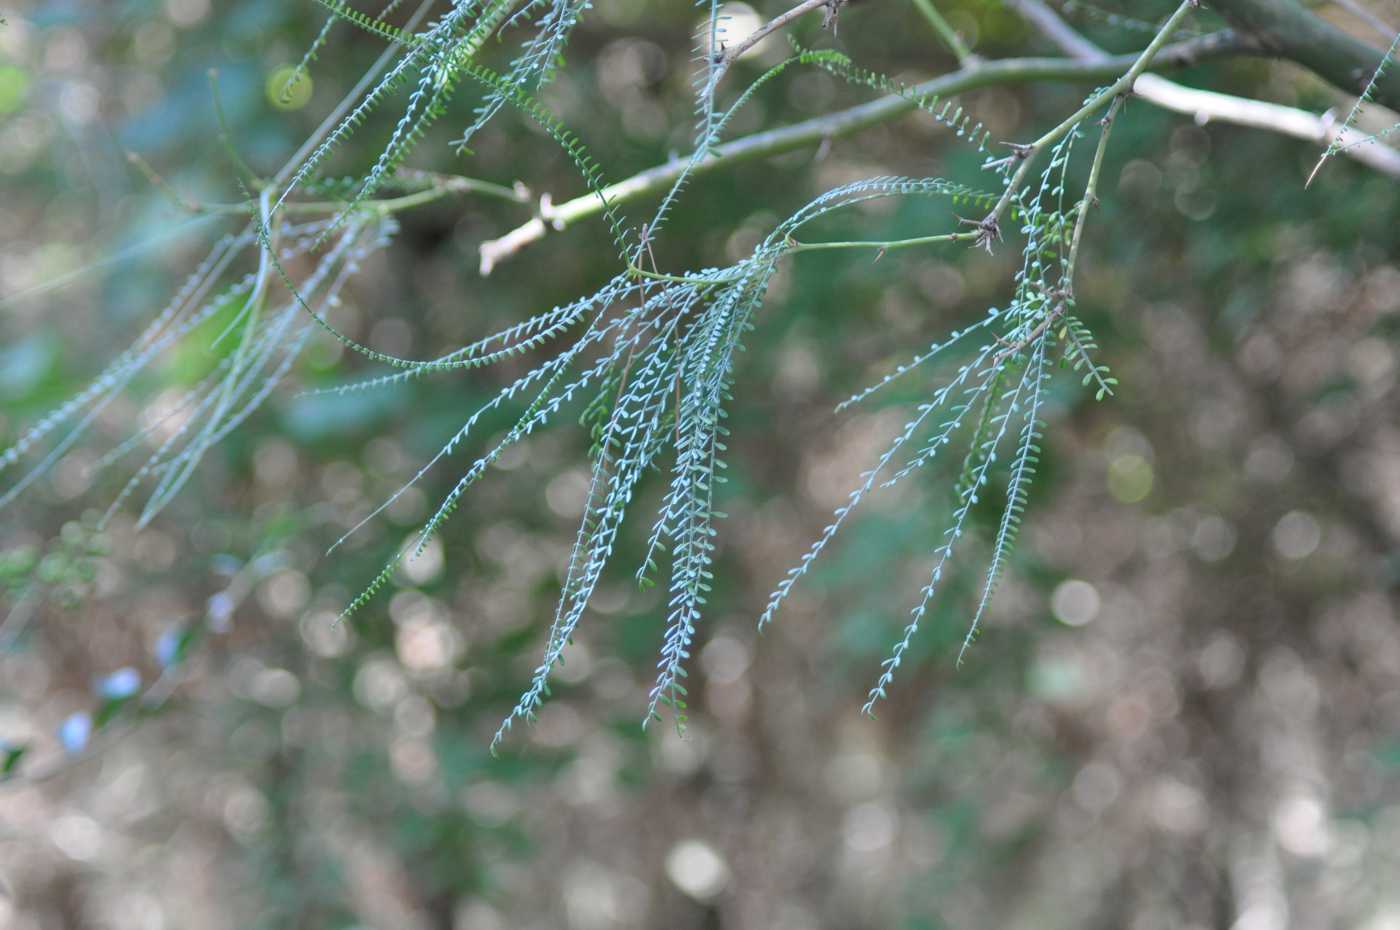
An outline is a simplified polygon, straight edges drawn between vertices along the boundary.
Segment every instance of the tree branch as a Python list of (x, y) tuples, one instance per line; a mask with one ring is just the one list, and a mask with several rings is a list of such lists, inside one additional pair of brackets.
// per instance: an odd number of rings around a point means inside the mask
[(761, 26), (732, 47), (713, 50), (715, 69), (710, 78), (709, 87), (713, 90), (723, 79), (734, 62), (772, 33), (788, 25), (807, 13), (822, 8), (830, 9), (832, 0), (805, 0)]
[[(905, 95), (890, 95), (871, 102), (776, 129), (760, 132), (724, 143), (692, 169), (697, 175), (745, 161), (775, 155), (853, 134), (903, 115), (916, 108), (915, 100), (926, 95), (951, 96), (982, 87), (1040, 81), (1094, 81), (1119, 77), (1139, 59), (1135, 53), (1082, 62), (1058, 58), (1032, 58), (980, 61), (914, 86)], [(561, 230), (603, 211), (598, 195), (590, 193), (554, 206), (547, 195), (541, 199), (540, 216), (496, 239), (485, 241), (479, 246), (480, 272), (486, 276), (500, 263), (545, 236), (550, 229)], [(1255, 51), (1253, 43), (1230, 32), (1170, 44), (1158, 53), (1153, 67), (1182, 67), (1207, 57)], [(602, 193), (610, 204), (621, 204), (666, 189), (686, 168), (691, 159), (685, 155), (606, 187)]]
[(1007, 0), (1008, 4), (1056, 45), (1072, 57), (1084, 60), (1093, 60), (1108, 53), (1088, 39), (1061, 18), (1059, 14), (1039, 0)]
[(1380, 36), (1382, 42), (1389, 42), (1396, 33), (1396, 29), (1388, 25), (1382, 20), (1355, 0), (1332, 0), (1336, 5), (1341, 7), (1353, 16), (1363, 22)]
[[(1400, 152), (1381, 144), (1346, 146), (1363, 141), (1366, 135), (1341, 125), (1337, 121), (1296, 108), (1187, 87), (1156, 75), (1146, 74), (1139, 77), (1133, 87), (1135, 95), (1162, 108), (1189, 115), (1202, 124), (1214, 120), (1274, 132), (1327, 146), (1336, 140), (1342, 144), (1341, 153), (1391, 177), (1400, 177)], [(1040, 0), (1010, 0), (1018, 11), (1065, 51), (1081, 61), (1103, 60), (1108, 54), (1067, 24)]]
[[(1290, 60), (1310, 70), (1327, 81), (1353, 95), (1361, 93), (1382, 62), (1382, 51), (1355, 38), (1305, 9), (1294, 0), (1214, 0), (1213, 6), (1239, 29), (1255, 37), (1269, 54)], [(1372, 96), (1375, 101), (1393, 110), (1400, 110), (1400, 67), (1389, 69), (1377, 82)]]
[(1134, 87), (1136, 95), (1162, 108), (1190, 115), (1201, 125), (1214, 120), (1277, 133), (1312, 142), (1324, 147), (1336, 142), (1341, 146), (1337, 151), (1383, 174), (1400, 179), (1400, 151), (1379, 142), (1363, 144), (1368, 138), (1365, 134), (1345, 126), (1338, 120), (1286, 106), (1186, 87), (1155, 75), (1143, 75)]
[(978, 225), (983, 235), (979, 243), (991, 250), (991, 242), (1001, 238), (999, 220), (1016, 195), (1037, 155), (1048, 146), (1053, 145), (1108, 102), (1129, 91), (1139, 76), (1144, 73), (1167, 42), (1170, 36), (1197, 6), (1198, 0), (1182, 0), (1181, 4), (1162, 25), (1147, 47), (1135, 57), (1129, 68), (1108, 87), (1098, 92), (1074, 113), (1030, 144), (1014, 147), (1012, 157), (1020, 159), (1020, 165), (1007, 183), (1004, 192), (993, 209)]

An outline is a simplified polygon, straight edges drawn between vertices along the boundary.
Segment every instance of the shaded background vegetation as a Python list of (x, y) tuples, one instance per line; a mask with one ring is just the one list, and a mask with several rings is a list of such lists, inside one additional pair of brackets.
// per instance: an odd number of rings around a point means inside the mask
[[(97, 555), (63, 525), (112, 500), (127, 473), (90, 468), (108, 446), (90, 444), (0, 518), (9, 584), (0, 665), (0, 733), (43, 778), (0, 786), (0, 924), (21, 928), (935, 928), (1400, 927), (1400, 417), (1400, 188), (1340, 158), (1304, 191), (1316, 149), (1271, 135), (1191, 122), (1131, 103), (1108, 148), (1102, 210), (1090, 219), (1078, 299), (1123, 387), (1105, 404), (1061, 382), (1026, 533), (982, 639), (960, 671), (953, 663), (977, 591), (976, 559), (939, 601), (878, 721), (857, 713), (920, 585), (953, 496), (948, 472), (875, 500), (768, 633), (753, 632), (766, 597), (901, 420), (880, 405), (836, 417), (832, 406), (932, 339), (1005, 299), (1017, 251), (795, 256), (780, 273), (738, 373), (716, 588), (694, 667), (690, 731), (640, 727), (665, 605), (620, 568), (609, 576), (542, 718), (493, 759), (485, 746), (536, 662), (586, 487), (584, 430), (556, 428), (501, 462), (434, 546), (349, 625), (334, 617), (456, 479), (448, 464), (328, 559), (325, 547), (409, 477), (461, 420), (529, 360), (348, 397), (300, 396), (290, 386), (205, 462), (195, 482), (149, 530), (120, 518)], [(209, 67), (245, 158), (270, 174), (380, 50), (373, 38), (339, 27), (294, 109), (280, 109), (270, 76), (299, 57), (322, 20), (310, 2), (21, 2), (0, 30), (0, 432), (6, 441), (76, 389), (160, 306), (222, 228), (219, 218), (179, 211), (126, 162), (136, 150), (189, 198), (229, 201), (240, 196), (214, 134)], [(475, 247), (528, 219), (525, 207), (463, 198), (402, 214), (403, 232), (347, 292), (342, 329), (387, 353), (433, 355), (599, 285), (616, 265), (599, 223), (549, 237), (481, 279)], [(569, 64), (544, 96), (616, 180), (689, 145), (693, 7), (601, 0), (572, 43)], [(980, 184), (977, 158), (912, 116), (829, 146), (726, 170), (696, 181), (656, 249), (663, 268), (725, 264), (818, 191), (859, 175), (906, 172)], [(582, 190), (560, 151), (509, 113), (478, 138), (468, 168), (450, 156), (451, 118), (413, 161), (571, 198)], [(163, 710), (67, 759), (57, 737), (65, 718), (95, 706), (94, 685), (124, 666), (158, 678), (163, 635), (199, 629)], [(802, 34), (897, 76), (922, 79), (953, 64), (909, 5), (883, 0), (848, 9), (834, 40), (809, 24)], [(1255, 60), (1201, 66), (1182, 80), (1321, 110), (1350, 102), (1295, 68)], [(964, 101), (1000, 140), (1026, 138), (1082, 100), (1083, 86), (983, 90)], [(99, 436), (118, 443), (218, 359), (191, 341), (100, 417)], [(747, 132), (866, 99), (822, 73), (792, 71), (766, 88), (735, 128)], [(998, 3), (942, 4), (983, 55), (1050, 50)], [(933, 206), (867, 209), (834, 231), (871, 238), (922, 234)], [(329, 385), (373, 369), (320, 336), (296, 370), (299, 386)], [(1093, 16), (1078, 20), (1109, 48), (1131, 50), (1146, 37)], [(24, 563), (72, 549), (74, 559), (49, 559), (43, 598), (21, 584)], [(332, 171), (362, 172), (373, 152), (350, 145)], [(634, 563), (644, 540), (632, 533), (620, 554)]]

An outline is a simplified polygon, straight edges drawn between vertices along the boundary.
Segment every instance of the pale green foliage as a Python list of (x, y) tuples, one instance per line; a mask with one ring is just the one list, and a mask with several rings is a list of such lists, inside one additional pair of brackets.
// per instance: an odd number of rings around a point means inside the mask
[[(650, 523), (647, 553), (635, 573), (640, 584), (665, 583), (669, 596), (647, 721), (669, 705), (678, 723), (685, 721), (686, 668), (711, 586), (730, 392), (745, 334), (756, 325), (778, 263), (805, 247), (795, 237), (824, 216), (876, 198), (924, 198), (947, 203), (943, 225), (958, 226), (953, 207), (993, 209), (1002, 191), (978, 191), (937, 178), (873, 177), (828, 190), (772, 229), (747, 257), (728, 267), (665, 275), (644, 265), (697, 165), (714, 150), (734, 114), (760, 86), (792, 67), (819, 67), (884, 93), (908, 91), (836, 53), (804, 51), (771, 69), (723, 108), (716, 101), (721, 70), (715, 55), (702, 56), (696, 75), (696, 137), (690, 160), (646, 223), (635, 224), (604, 202), (620, 269), (600, 290), (431, 359), (404, 359), (355, 342), (332, 323), (338, 293), (369, 252), (381, 248), (397, 229), (387, 202), (373, 199), (385, 185), (403, 186), (399, 170), (464, 82), (483, 94), (457, 146), (461, 149), (505, 108), (536, 122), (571, 160), (594, 195), (603, 198), (604, 176), (579, 139), (536, 100), (532, 93), (554, 74), (571, 30), (589, 6), (585, 0), (461, 0), (426, 25), (403, 27), (369, 15), (336, 0), (318, 0), (331, 14), (292, 79), (313, 65), (334, 24), (343, 21), (394, 44), (380, 71), (347, 103), (345, 115), (245, 204), (252, 218), (243, 230), (222, 240), (173, 301), (93, 385), (30, 429), (0, 457), (0, 467), (12, 466), (65, 424), (73, 427), (0, 501), (7, 504), (72, 448), (92, 422), (152, 361), (231, 307), (234, 315), (214, 341), (236, 346), (166, 414), (178, 419), (112, 503), (112, 510), (152, 481), (140, 521), (151, 521), (180, 490), (205, 454), (256, 410), (287, 374), (317, 326), (363, 356), (398, 370), (332, 390), (360, 391), (556, 349), (468, 416), (432, 459), (366, 521), (466, 443), (486, 414), (516, 409), (514, 424), (468, 466), (400, 556), (418, 554), (495, 460), (574, 406), (593, 436), (590, 490), (544, 649), (528, 690), (503, 722), (496, 743), (517, 719), (532, 719), (603, 575), (640, 484), (650, 471), (670, 470), (664, 496)], [(1041, 451), (1047, 386), (1058, 359), (1103, 398), (1114, 386), (1087, 329), (1073, 314), (1070, 232), (1091, 198), (1066, 198), (1077, 128), (1058, 142), (1036, 188), (1010, 187), (1016, 159), (984, 159), (1012, 201), (1008, 212), (1026, 241), (1011, 303), (939, 341), (842, 406), (864, 401), (896, 378), (920, 372), (928, 378), (927, 394), (812, 547), (778, 585), (758, 623), (765, 625), (866, 496), (927, 467), (946, 447), (963, 444), (962, 470), (951, 520), (933, 554), (936, 565), (869, 697), (867, 712), (885, 695), (993, 473), (1005, 470), (1007, 492), (964, 648), (973, 641), (1015, 541)], [(318, 178), (328, 155), (362, 130), (367, 113), (386, 106), (407, 90), (400, 117), (365, 173), (349, 184)], [(986, 153), (989, 133), (954, 103), (919, 96), (918, 107), (976, 151)], [(477, 48), (505, 24), (524, 25), (534, 19), (504, 75), (475, 61)], [(320, 220), (292, 224), (287, 218), (309, 192), (337, 197)], [(347, 605), (346, 613), (364, 608), (393, 575), (396, 557)], [(161, 424), (152, 424), (102, 459), (104, 466), (146, 445)], [(720, 47), (722, 24), (715, 5), (707, 0), (711, 49)], [(295, 256), (313, 268), (296, 278), (286, 264)], [(419, 23), (433, 4), (424, 2), (408, 21)], [(933, 367), (946, 356), (951, 367), (941, 375)]]

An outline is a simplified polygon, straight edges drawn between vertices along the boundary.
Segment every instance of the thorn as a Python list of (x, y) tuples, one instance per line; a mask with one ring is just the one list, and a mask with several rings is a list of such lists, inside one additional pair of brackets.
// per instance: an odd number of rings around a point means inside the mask
[(988, 161), (982, 166), (984, 170), (1005, 167), (1029, 158), (1034, 152), (1034, 146), (1030, 145), (1003, 141), (1001, 144), (1007, 146), (1012, 150), (1010, 155), (1002, 158)]
[(841, 8), (847, 4), (850, 0), (827, 0), (823, 13), (822, 28), (831, 30), (834, 37), (839, 31), (839, 15)]
[(957, 216), (960, 224), (972, 226), (977, 230), (977, 235), (973, 241), (974, 248), (985, 248), (988, 254), (993, 254), (992, 243), (1002, 241), (1002, 235), (996, 214), (991, 214), (979, 221)]

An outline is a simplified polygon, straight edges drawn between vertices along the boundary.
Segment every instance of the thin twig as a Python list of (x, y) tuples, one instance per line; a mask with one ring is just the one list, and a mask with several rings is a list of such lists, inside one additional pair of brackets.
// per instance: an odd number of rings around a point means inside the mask
[[(280, 186), (292, 177), (304, 161), (320, 144), (378, 78), (405, 45), (396, 41), (386, 48), (359, 80), (294, 153), (270, 181), (271, 186)], [(426, 16), (436, 0), (424, 0), (402, 26), (404, 34), (412, 33)]]
[(1021, 352), (1028, 346), (1037, 341), (1046, 330), (1058, 319), (1062, 316), (1068, 307), (1067, 301), (1062, 295), (1053, 308), (1047, 312), (1038, 324), (1026, 337), (1008, 345), (994, 356), (990, 365), (990, 369), (996, 369), (1007, 359)]
[(714, 51), (717, 67), (710, 84), (711, 88), (717, 86), (735, 61), (769, 35), (808, 13), (830, 5), (834, 0), (802, 0), (804, 1), (761, 26), (734, 46)]
[(1103, 126), (1100, 138), (1094, 154), (1090, 172), (1083, 197), (1080, 202), (1079, 209), (1062, 287), (1072, 294), (1074, 273), (1076, 268), (1087, 217), (1090, 208), (1098, 203), (1097, 190), (1108, 139), (1116, 117), (1122, 106), (1124, 98), (1120, 95), (1114, 99), (1102, 122)]
[[(1400, 49), (1400, 33), (1396, 33), (1380, 63), (1370, 77), (1365, 87), (1354, 103), (1342, 125), (1343, 131), (1348, 130), (1354, 125), (1365, 103), (1370, 100), (1374, 88), (1390, 62), (1394, 59)], [(1343, 146), (1340, 134), (1327, 147), (1305, 181), (1304, 188), (1309, 187), (1327, 160)]]
[(1106, 54), (1103, 50), (1086, 38), (1061, 18), (1059, 14), (1039, 0), (1007, 0), (1008, 4), (1033, 25), (1056, 45), (1073, 57), (1085, 60), (1093, 60)]
[(1089, 100), (1074, 113), (1022, 150), (1016, 152), (1022, 163), (1009, 182), (997, 204), (981, 223), (981, 229), (989, 243), (991, 236), (999, 234), (999, 220), (1023, 183), (1037, 154), (1061, 139), (1083, 120), (1123, 93), (1131, 89), (1138, 76), (1142, 74), (1188, 14), (1197, 7), (1198, 0), (1183, 0), (1179, 6), (1160, 28), (1158, 32), (1126, 72), (1104, 91)]
[[(509, 187), (469, 177), (416, 172), (400, 172), (395, 179), (413, 182), (420, 179), (428, 182), (426, 187), (398, 197), (363, 200), (356, 205), (357, 210), (385, 215), (427, 204), (451, 195), (478, 194), (519, 204), (529, 204), (528, 192), (521, 187)], [(237, 203), (194, 200), (180, 193), (136, 153), (128, 153), (128, 158), (156, 188), (166, 195), (180, 209), (197, 214), (258, 215), (258, 204), (253, 200)], [(283, 204), (280, 212), (295, 215), (321, 215), (338, 213), (351, 204), (345, 200), (324, 200), (320, 201), (290, 201)]]
[(932, 0), (913, 0), (914, 5), (928, 22), (935, 32), (951, 50), (960, 66), (965, 66), (976, 61), (977, 57), (934, 5)]
[[(1292, 107), (1184, 86), (1155, 74), (1142, 74), (1132, 86), (1135, 96), (1164, 109), (1192, 116), (1198, 124), (1217, 121), (1268, 131), (1324, 145), (1342, 142), (1337, 151), (1390, 177), (1400, 177), (1400, 152), (1385, 145), (1363, 145), (1370, 137), (1326, 117)], [(1085, 61), (1102, 61), (1109, 54), (1078, 33), (1040, 0), (1010, 0), (1023, 15), (1070, 55)]]
[(854, 241), (803, 242), (791, 240), (786, 244), (786, 250), (791, 253), (819, 250), (864, 248), (869, 249), (877, 249), (881, 253), (892, 250), (921, 245), (971, 240), (976, 237), (976, 233), (963, 232), (932, 235), (897, 240), (875, 241), (860, 240)]
[[(1061, 58), (1026, 58), (980, 61), (909, 88), (905, 94), (896, 94), (780, 128), (755, 133), (722, 144), (691, 169), (693, 175), (842, 138), (916, 110), (918, 100), (931, 96), (948, 97), (978, 88), (1038, 81), (1098, 81), (1119, 75), (1136, 61), (1137, 55), (1119, 55), (1091, 61), (1074, 61)], [(605, 205), (595, 192), (552, 206), (548, 224), (539, 216), (496, 239), (484, 241), (479, 246), (480, 274), (489, 275), (496, 266), (544, 237), (550, 229), (562, 230), (601, 213)], [(692, 164), (689, 156), (675, 158), (608, 186), (601, 191), (608, 204), (621, 205), (668, 188)], [(1158, 54), (1155, 66), (1176, 67), (1214, 56), (1258, 52), (1256, 44), (1227, 33), (1171, 44)]]

